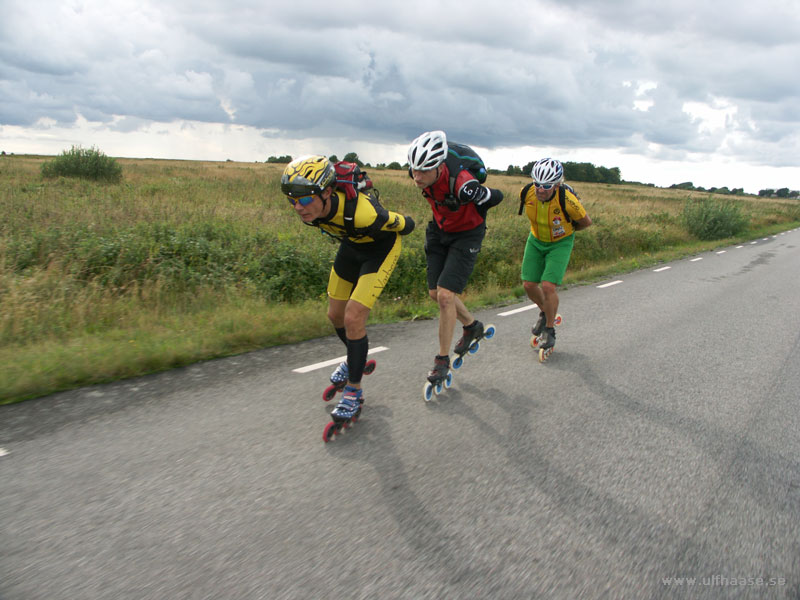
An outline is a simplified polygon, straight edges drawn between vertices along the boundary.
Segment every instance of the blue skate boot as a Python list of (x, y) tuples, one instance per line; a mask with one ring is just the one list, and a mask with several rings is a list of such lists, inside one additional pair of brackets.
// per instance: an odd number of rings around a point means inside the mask
[(364, 402), (363, 392), (360, 388), (356, 388), (348, 385), (345, 386), (343, 395), (339, 403), (331, 413), (332, 420), (325, 428), (323, 434), (323, 440), (327, 442), (331, 441), (335, 436), (351, 425), (355, 423), (360, 415), (362, 405)]

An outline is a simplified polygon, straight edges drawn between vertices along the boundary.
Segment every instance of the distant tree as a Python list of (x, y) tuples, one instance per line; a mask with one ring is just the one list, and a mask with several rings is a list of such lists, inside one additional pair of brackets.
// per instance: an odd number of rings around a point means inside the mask
[(777, 197), (782, 198), (787, 198), (789, 194), (789, 188), (781, 188), (775, 191), (775, 193)]
[(343, 160), (347, 162), (352, 162), (356, 164), (360, 167), (363, 167), (364, 165), (358, 157), (357, 153), (354, 152), (350, 152), (345, 155)]
[(271, 156), (267, 159), (266, 163), (289, 163), (292, 161), (292, 157), (288, 155), (277, 157)]
[(506, 171), (506, 175), (522, 175), (523, 173), (521, 168), (517, 166), (511, 165), (509, 165)]
[(390, 163), (389, 163), (387, 167), (389, 169), (396, 170), (400, 170), (403, 168), (398, 161), (394, 161)]
[(791, 198), (798, 198), (799, 195), (800, 197), (800, 191), (792, 190), (794, 191), (790, 191), (788, 197)]
[[(670, 189), (693, 190), (695, 189), (693, 183), (691, 182), (686, 182), (678, 184), (674, 184), (670, 186)], [(710, 191), (716, 188), (712, 188), (708, 190)]]

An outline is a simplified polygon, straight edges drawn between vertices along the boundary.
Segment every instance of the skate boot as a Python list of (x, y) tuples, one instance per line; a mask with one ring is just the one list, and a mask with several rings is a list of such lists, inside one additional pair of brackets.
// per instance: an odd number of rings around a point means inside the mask
[[(346, 362), (342, 362), (330, 376), (331, 385), (326, 388), (323, 393), (323, 400), (327, 402), (331, 400), (340, 392), (344, 389), (349, 377), (349, 370)], [(376, 367), (376, 362), (373, 358), (366, 362), (362, 374), (367, 375), (373, 373)]]
[(484, 337), (484, 324), (477, 320), (470, 326), (463, 326), (463, 334), (456, 344), (454, 349), (454, 353), (462, 356), (470, 350), (474, 342), (478, 341)]
[(346, 362), (342, 362), (331, 375), (330, 378), (331, 383), (338, 386), (341, 385), (342, 390), (348, 379), (349, 372), (348, 370), (348, 366)]
[(334, 437), (352, 424), (356, 423), (361, 412), (361, 408), (364, 401), (363, 390), (348, 385), (345, 386), (343, 395), (339, 403), (331, 413), (331, 417), (332, 421), (325, 427), (323, 434), (323, 440), (326, 442), (331, 441)]
[[(546, 328), (546, 315), (540, 310), (539, 318), (534, 326), (531, 330), (532, 335), (530, 340), (531, 348), (538, 349), (543, 340), (543, 333)], [(562, 316), (558, 313), (557, 313), (554, 320), (554, 326), (559, 326), (562, 322)]]
[(546, 327), (540, 337), (539, 352), (539, 361), (543, 362), (553, 353), (556, 339), (554, 327)]
[(445, 387), (449, 388), (452, 382), (452, 375), (450, 372), (450, 363), (449, 356), (442, 356), (436, 355), (433, 368), (429, 373), (427, 377), (427, 382), (423, 389), (423, 396), (426, 401), (430, 401), (435, 393), (437, 396)]
[(489, 340), (495, 335), (496, 331), (494, 324), (485, 325), (481, 322), (476, 320), (473, 325), (463, 327), (463, 335), (456, 344), (454, 351), (457, 355), (452, 364), (452, 368), (456, 370), (460, 369), (463, 364), (466, 354), (474, 354), (478, 352), (482, 340)]
[(544, 312), (540, 310), (539, 316), (537, 321), (531, 330), (532, 335), (537, 337), (540, 336), (545, 327), (546, 323), (546, 317)]

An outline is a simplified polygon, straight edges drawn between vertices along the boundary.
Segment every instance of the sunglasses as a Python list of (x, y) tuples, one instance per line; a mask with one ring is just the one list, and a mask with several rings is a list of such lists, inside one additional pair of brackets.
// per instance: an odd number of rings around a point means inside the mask
[(547, 183), (547, 184), (535, 182), (535, 186), (544, 190), (549, 190), (551, 189), (556, 185), (558, 184), (554, 183)]
[(303, 207), (310, 205), (314, 200), (315, 196), (312, 195), (302, 197), (294, 198), (288, 195), (287, 198), (293, 207), (298, 203)]

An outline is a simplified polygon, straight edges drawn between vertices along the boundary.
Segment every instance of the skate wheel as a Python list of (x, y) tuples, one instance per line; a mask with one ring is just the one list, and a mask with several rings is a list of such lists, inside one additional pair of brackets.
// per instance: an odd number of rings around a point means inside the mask
[(453, 376), (451, 372), (449, 372), (444, 380), (444, 387), (446, 388), (450, 388), (452, 384), (453, 380)]
[(458, 369), (463, 365), (463, 356), (459, 356), (454, 359), (454, 360), (452, 364), (452, 368), (457, 370)]
[(326, 443), (333, 440), (336, 434), (339, 432), (340, 428), (335, 422), (331, 421), (326, 426), (323, 432), (323, 439)]
[(495, 326), (492, 324), (488, 325), (487, 325), (485, 329), (484, 336), (486, 339), (490, 339), (494, 337), (496, 330)]
[(443, 380), (435, 384), (434, 389), (435, 394), (437, 395), (441, 394), (444, 388), (444, 384)]
[(326, 388), (323, 393), (322, 398), (326, 403), (331, 400), (335, 397), (337, 392), (339, 391), (337, 386), (334, 384), (332, 384)]
[(554, 321), (554, 326), (558, 326), (561, 325), (562, 321), (562, 317), (560, 314), (556, 314)]
[(538, 348), (539, 344), (539, 337), (535, 335), (534, 334), (531, 338), (530, 343), (531, 347), (535, 349)]
[(367, 375), (371, 374), (375, 370), (376, 366), (376, 361), (372, 359), (366, 362), (363, 372)]
[(539, 350), (539, 362), (542, 363), (552, 354), (554, 348), (550, 348), (546, 349), (543, 348)]
[(470, 345), (468, 352), (471, 354), (473, 354), (477, 353), (480, 347), (480, 344), (477, 340)]
[(429, 382), (424, 385), (423, 392), (423, 397), (426, 402), (430, 402), (433, 397), (433, 385)]

